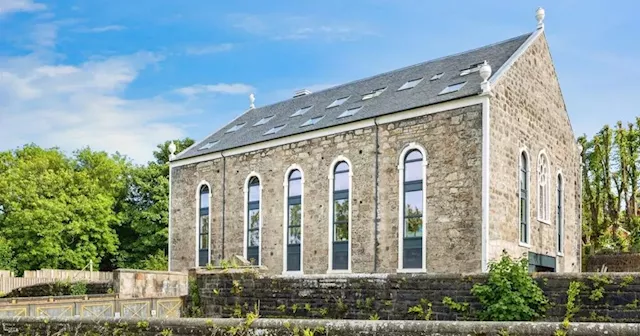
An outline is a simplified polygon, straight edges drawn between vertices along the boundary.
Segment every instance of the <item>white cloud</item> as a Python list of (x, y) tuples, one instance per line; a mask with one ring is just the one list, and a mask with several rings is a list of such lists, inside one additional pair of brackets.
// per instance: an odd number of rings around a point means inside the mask
[(204, 55), (230, 51), (233, 49), (233, 44), (225, 43), (226, 44), (221, 44), (202, 46), (196, 46), (188, 47), (186, 51), (187, 55)]
[(100, 33), (112, 31), (121, 31), (126, 29), (126, 27), (121, 25), (108, 25), (106, 26), (102, 26), (90, 28), (83, 29), (79, 30), (79, 32), (90, 33)]
[(97, 150), (105, 150), (112, 153), (118, 151), (129, 156), (138, 162), (150, 161), (155, 145), (168, 139), (186, 136), (184, 130), (172, 118), (191, 113), (188, 104), (169, 101), (159, 96), (134, 99), (125, 98), (124, 93), (145, 67), (160, 60), (155, 54), (141, 52), (131, 55), (113, 57), (90, 61), (77, 65), (53, 63), (34, 55), (0, 59), (0, 111), (0, 123), (2, 127), (0, 134), (0, 147), (13, 148), (32, 142), (45, 147), (57, 146), (68, 151), (87, 146)]
[(39, 3), (35, 3), (31, 0), (0, 0), (0, 16), (7, 15), (11, 13), (18, 12), (29, 12), (43, 10), (46, 8), (46, 5)]
[(231, 94), (247, 94), (256, 90), (251, 85), (243, 84), (238, 83), (232, 84), (219, 83), (221, 84), (207, 85), (195, 85), (184, 87), (174, 90), (174, 92), (178, 93), (185, 96), (191, 97), (196, 96), (202, 94), (210, 93)]
[(54, 47), (56, 42), (58, 29), (57, 25), (53, 23), (43, 23), (41, 24), (36, 24), (33, 28), (30, 34), (31, 39), (35, 45), (35, 47), (48, 48)]

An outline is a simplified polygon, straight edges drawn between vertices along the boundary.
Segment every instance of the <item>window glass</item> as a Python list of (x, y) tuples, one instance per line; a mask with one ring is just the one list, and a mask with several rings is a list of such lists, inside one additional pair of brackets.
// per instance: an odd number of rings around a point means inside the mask
[(248, 245), (251, 247), (259, 246), (259, 231), (257, 230), (253, 230), (248, 233)]
[(257, 229), (259, 228), (260, 214), (260, 210), (258, 209), (251, 209), (253, 210), (249, 210), (248, 217), (249, 221), (249, 229)]
[(417, 190), (415, 191), (405, 192), (405, 217), (422, 216), (423, 206), (422, 190)]
[(338, 200), (334, 200), (334, 222), (348, 222), (349, 212), (349, 203), (347, 199), (342, 199)]

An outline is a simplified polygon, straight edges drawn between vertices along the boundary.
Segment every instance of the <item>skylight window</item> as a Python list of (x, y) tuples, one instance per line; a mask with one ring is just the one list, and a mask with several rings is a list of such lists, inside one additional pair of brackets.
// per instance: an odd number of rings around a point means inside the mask
[(439, 95), (441, 95), (458, 91), (459, 90), (467, 83), (465, 82), (460, 82), (462, 83), (453, 84), (448, 86), (439, 93)]
[(366, 100), (371, 99), (380, 95), (386, 88), (386, 87), (382, 88), (381, 88), (374, 90), (371, 92), (364, 95), (363, 94), (362, 100)]
[(298, 110), (289, 117), (292, 117), (300, 116), (302, 115), (309, 111), (313, 106), (306, 106), (308, 107), (304, 107)]
[(214, 146), (218, 143), (219, 143), (219, 140), (217, 140), (212, 142), (208, 142), (204, 145), (202, 146), (197, 150), (204, 150), (212, 148)]
[(329, 108), (336, 107), (341, 105), (348, 100), (350, 96), (348, 96), (346, 97), (340, 98), (331, 103), (327, 108)]
[(444, 74), (444, 72), (437, 74), (433, 76), (432, 76), (430, 80), (432, 81), (440, 79)]
[(399, 91), (405, 90), (413, 88), (419, 84), (422, 80), (424, 78), (417, 78), (419, 79), (414, 79), (407, 82), (401, 86), (398, 90)]
[(309, 125), (314, 125), (324, 117), (325, 116), (318, 116), (320, 117), (315, 117), (308, 120), (299, 127), (311, 126)]
[(338, 116), (337, 118), (342, 118), (352, 116), (358, 112), (362, 107), (355, 107), (357, 108), (352, 108), (347, 110)]
[(263, 125), (267, 123), (269, 121), (275, 116), (273, 115), (271, 115), (263, 118), (257, 122), (253, 125), (254, 127), (257, 126)]
[(228, 129), (225, 133), (229, 133), (234, 132), (242, 128), (246, 123), (240, 123), (242, 124), (237, 124), (232, 127), (233, 128)]
[(480, 67), (484, 64), (484, 62), (480, 62), (480, 63), (473, 64), (471, 65), (466, 69), (461, 70), (460, 76), (464, 76), (469, 74), (473, 72), (479, 71)]
[(283, 125), (276, 126), (272, 128), (263, 134), (266, 135), (274, 134), (276, 133), (283, 129), (286, 125), (287, 124), (283, 124)]

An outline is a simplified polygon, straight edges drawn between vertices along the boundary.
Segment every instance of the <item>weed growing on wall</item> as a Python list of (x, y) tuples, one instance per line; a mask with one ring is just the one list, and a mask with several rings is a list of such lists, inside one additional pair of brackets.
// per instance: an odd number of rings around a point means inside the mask
[(532, 321), (544, 315), (549, 303), (543, 292), (528, 272), (528, 260), (524, 258), (514, 260), (504, 252), (501, 259), (489, 264), (489, 275), (486, 283), (474, 285), (471, 292), (479, 301), (483, 308), (479, 313), (480, 319), (491, 321)]

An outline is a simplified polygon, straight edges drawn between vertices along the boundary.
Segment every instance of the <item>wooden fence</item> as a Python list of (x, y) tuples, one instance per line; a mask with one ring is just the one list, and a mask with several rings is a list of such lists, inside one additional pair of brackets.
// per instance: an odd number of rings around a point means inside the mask
[(44, 270), (26, 271), (25, 272), (23, 277), (16, 277), (10, 276), (9, 272), (4, 271), (0, 275), (0, 293), (8, 293), (17, 288), (29, 286), (46, 283), (53, 283), (57, 281), (78, 281), (82, 280), (91, 281), (113, 281), (113, 274), (110, 272), (97, 272), (69, 270), (42, 269)]

